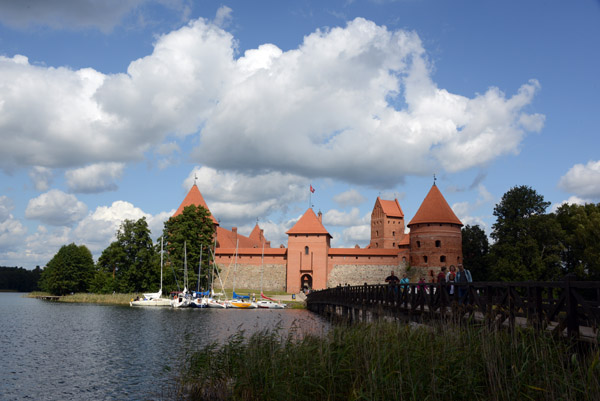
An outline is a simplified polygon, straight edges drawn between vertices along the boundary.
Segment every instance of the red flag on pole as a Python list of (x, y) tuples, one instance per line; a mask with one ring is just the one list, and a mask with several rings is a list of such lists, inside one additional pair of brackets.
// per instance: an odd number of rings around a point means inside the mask
[(314, 194), (315, 190), (312, 186), (313, 185), (310, 185), (310, 190), (312, 194), (313, 192)]

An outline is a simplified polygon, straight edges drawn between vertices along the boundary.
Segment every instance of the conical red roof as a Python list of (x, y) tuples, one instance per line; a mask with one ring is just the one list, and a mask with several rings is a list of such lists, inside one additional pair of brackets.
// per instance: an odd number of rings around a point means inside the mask
[(318, 217), (315, 214), (311, 207), (304, 214), (296, 223), (286, 234), (325, 234), (331, 236), (322, 224)]
[(414, 224), (429, 223), (444, 223), (457, 224), (462, 226), (462, 222), (457, 217), (452, 210), (436, 185), (434, 184), (419, 208), (417, 212), (408, 225), (409, 227)]
[(182, 202), (177, 210), (174, 214), (173, 217), (177, 216), (182, 213), (184, 208), (191, 205), (201, 206), (208, 210), (212, 220), (214, 224), (218, 224), (217, 220), (214, 217), (210, 211), (205, 201), (196, 184), (194, 184)]

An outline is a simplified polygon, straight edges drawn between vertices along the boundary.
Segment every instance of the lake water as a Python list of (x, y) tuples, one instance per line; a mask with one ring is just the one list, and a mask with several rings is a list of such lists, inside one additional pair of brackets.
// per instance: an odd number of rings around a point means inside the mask
[(0, 293), (0, 400), (135, 400), (158, 399), (161, 393), (171, 383), (187, 353), (215, 341), (221, 342), (242, 329), (248, 334), (267, 328), (281, 327), (285, 331), (294, 330), (300, 335), (307, 332), (322, 333), (329, 327), (323, 319), (305, 310), (240, 310), (148, 308), (59, 303), (27, 298), (15, 293)]

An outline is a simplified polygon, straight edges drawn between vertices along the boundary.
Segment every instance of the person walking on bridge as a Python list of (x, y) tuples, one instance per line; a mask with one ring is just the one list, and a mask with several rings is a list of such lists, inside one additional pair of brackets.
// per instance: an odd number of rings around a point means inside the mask
[[(456, 283), (468, 283), (472, 282), (472, 278), (471, 274), (469, 270), (465, 270), (462, 264), (458, 264), (458, 271), (456, 275)], [(463, 299), (467, 291), (467, 286), (459, 286), (458, 289), (459, 303), (463, 303), (465, 300)]]

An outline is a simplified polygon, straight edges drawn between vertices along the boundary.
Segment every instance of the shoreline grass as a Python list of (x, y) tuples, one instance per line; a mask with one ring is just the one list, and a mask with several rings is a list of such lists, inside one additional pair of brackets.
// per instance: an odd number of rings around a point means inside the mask
[(425, 328), (417, 328), (392, 322), (377, 322), (350, 326), (337, 326), (324, 335), (307, 335), (300, 339), (275, 331), (263, 331), (246, 338), (241, 333), (233, 336), (223, 345), (212, 344), (189, 356), (179, 378), (179, 388), (167, 399), (188, 400), (283, 400), (298, 399), (321, 400), (481, 400), (600, 400), (600, 365), (598, 347), (594, 346), (585, 352), (578, 351), (577, 344), (540, 334), (532, 330), (498, 331), (484, 327), (441, 325)]
[[(56, 302), (75, 303), (89, 303), (111, 305), (129, 305), (129, 302), (137, 295), (133, 294), (121, 294), (123, 293), (107, 294), (79, 293), (61, 296)], [(34, 298), (42, 296), (48, 296), (52, 294), (44, 292), (32, 292), (27, 295), (27, 297)]]

